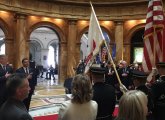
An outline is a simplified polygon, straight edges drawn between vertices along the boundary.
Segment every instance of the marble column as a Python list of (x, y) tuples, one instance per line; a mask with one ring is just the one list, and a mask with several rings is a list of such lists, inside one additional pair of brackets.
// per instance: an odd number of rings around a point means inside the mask
[(115, 35), (116, 49), (116, 61), (123, 60), (123, 22), (119, 21), (116, 22)]
[(18, 14), (16, 16), (16, 32), (15, 47), (16, 52), (15, 57), (15, 64), (16, 68), (20, 68), (18, 67), (22, 66), (22, 62), (21, 62), (24, 57), (29, 58), (29, 49), (26, 48), (28, 48), (27, 41), (27, 30), (26, 23), (27, 23), (26, 19), (26, 15)]
[(58, 51), (60, 51), (59, 54), (58, 70), (59, 79), (59, 83), (64, 83), (65, 78), (66, 80), (67, 74), (67, 66), (66, 68), (67, 64), (67, 46), (66, 42), (60, 42), (59, 47), (60, 50)]
[(76, 46), (76, 57), (75, 55), (76, 59), (76, 64), (78, 64), (80, 59), (80, 49), (81, 43), (77, 43)]
[(69, 24), (68, 35), (68, 44), (67, 42), (68, 52), (67, 67), (67, 77), (71, 77), (71, 76), (75, 75), (75, 72), (73, 68), (75, 68), (77, 66), (76, 63), (76, 46), (77, 30), (77, 21), (75, 20), (69, 20)]
[(13, 65), (14, 66), (15, 66), (14, 63), (15, 59), (14, 52), (15, 54), (14, 49), (15, 51), (14, 44), (14, 39), (12, 38), (5, 38), (4, 42), (5, 40), (5, 53), (8, 57), (8, 59), (9, 63)]

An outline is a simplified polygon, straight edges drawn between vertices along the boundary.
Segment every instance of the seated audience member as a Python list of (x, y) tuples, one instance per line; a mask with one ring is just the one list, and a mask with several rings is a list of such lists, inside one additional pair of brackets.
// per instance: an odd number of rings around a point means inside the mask
[(153, 103), (151, 91), (146, 85), (146, 81), (147, 81), (148, 74), (147, 74), (144, 72), (137, 70), (133, 70), (132, 74), (133, 72), (132, 78), (133, 76), (133, 82), (136, 90), (139, 90), (143, 92), (147, 95), (148, 101), (148, 106), (147, 104), (148, 108), (148, 113), (147, 118), (148, 120), (152, 120), (153, 118), (152, 112), (153, 110), (154, 104)]
[(24, 99), (28, 97), (29, 91), (30, 89), (28, 80), (25, 74), (17, 73), (10, 76), (7, 81), (6, 88), (7, 86), (7, 91), (9, 96), (6, 102), (1, 106), (0, 111), (0, 120), (33, 120), (31, 116), (29, 115), (25, 106), (23, 102)]
[(93, 100), (97, 102), (98, 106), (97, 118), (95, 119), (102, 120), (112, 120), (112, 116), (115, 106), (116, 101), (115, 90), (113, 86), (111, 85), (105, 84), (104, 81), (104, 76), (106, 72), (106, 68), (96, 67), (90, 67), (90, 70), (91, 78), (94, 84), (93, 87)]
[(71, 100), (65, 101), (62, 105), (59, 111), (59, 120), (95, 120), (96, 118), (97, 112), (97, 108), (98, 106), (96, 102), (92, 100), (91, 101), (92, 95), (92, 87), (91, 83), (89, 79), (86, 75), (81, 74), (74, 76), (72, 83), (72, 96)]
[(157, 64), (158, 71), (160, 76), (151, 87), (152, 92), (153, 96), (154, 106), (153, 115), (154, 113), (155, 120), (165, 120), (165, 62), (161, 62)]
[(116, 119), (114, 120), (146, 120), (147, 110), (147, 97), (143, 92), (135, 90), (132, 90), (124, 94), (121, 98), (119, 102), (119, 113)]

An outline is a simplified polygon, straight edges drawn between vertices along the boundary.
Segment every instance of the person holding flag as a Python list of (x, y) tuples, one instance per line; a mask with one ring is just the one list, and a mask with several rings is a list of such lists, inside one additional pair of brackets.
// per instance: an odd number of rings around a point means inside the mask
[(152, 82), (155, 71), (156, 67), (156, 63), (165, 61), (165, 51), (164, 53), (165, 46), (164, 48), (165, 42), (165, 36), (163, 32), (165, 31), (164, 29), (164, 25), (165, 23), (163, 9), (162, 5), (162, 1), (160, 0), (150, 0), (149, 2), (147, 14), (146, 19), (146, 24), (144, 34), (144, 48), (143, 53), (142, 68), (144, 72), (151, 72), (147, 79), (147, 82)]
[[(154, 107), (153, 112), (155, 119), (156, 120), (165, 120), (165, 84), (163, 76), (165, 75), (164, 67), (165, 65), (165, 46), (165, 27), (164, 29), (165, 22), (163, 10), (162, 1), (160, 0), (150, 0), (148, 5), (148, 9), (147, 13), (145, 30), (144, 35), (144, 49), (143, 56), (142, 67), (144, 72), (151, 72), (147, 79), (148, 83), (150, 83), (151, 90), (154, 103)], [(156, 64), (157, 62), (158, 72), (160, 74), (160, 78), (156, 79), (153, 78), (153, 75), (154, 77), (157, 73)]]
[(116, 69), (116, 67), (113, 61), (112, 56), (111, 56), (106, 42), (101, 29), (98, 21), (94, 10), (92, 5), (90, 2), (92, 10), (90, 21), (89, 28), (88, 37), (87, 52), (86, 56), (87, 56), (86, 60), (85, 64), (86, 62), (85, 72), (83, 73), (88, 73), (90, 67), (92, 66), (93, 62), (94, 59), (97, 54), (99, 53), (101, 45), (104, 43), (105, 47), (107, 50), (108, 55), (108, 59), (110, 60), (112, 64), (116, 75), (118, 80), (121, 91), (124, 93), (127, 91), (126, 87), (122, 84)]
[[(102, 32), (98, 21), (94, 10), (92, 4), (91, 5), (92, 11), (90, 20), (88, 36), (88, 49), (86, 62), (85, 73), (89, 73), (87, 72), (90, 71), (90, 79), (91, 77), (93, 84), (94, 82), (93, 89), (93, 100), (94, 100), (98, 103), (98, 107), (97, 118), (95, 119), (104, 120), (112, 120), (112, 114), (114, 110), (115, 106), (116, 100), (115, 90), (113, 86), (105, 84), (104, 82), (104, 78), (106, 70), (106, 68), (104, 67), (99, 66), (96, 67), (92, 66), (94, 58), (99, 52), (102, 44), (104, 43), (107, 50), (107, 53), (109, 53), (109, 49), (108, 48), (104, 37)], [(118, 76), (118, 80), (120, 85), (121, 91), (123, 91), (124, 94), (127, 90), (125, 87), (121, 82), (119, 76)], [(114, 69), (115, 67), (115, 73), (118, 75), (116, 69), (116, 68), (113, 62), (112, 58), (110, 54), (108, 54), (109, 59), (111, 59), (111, 64), (112, 62)]]

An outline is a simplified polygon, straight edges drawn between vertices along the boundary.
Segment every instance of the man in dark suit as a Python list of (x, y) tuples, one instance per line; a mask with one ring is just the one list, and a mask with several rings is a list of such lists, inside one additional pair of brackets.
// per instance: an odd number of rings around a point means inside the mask
[(111, 63), (109, 61), (106, 67), (105, 81), (105, 83), (112, 85), (114, 87), (115, 87), (116, 79), (115, 81), (116, 78), (114, 69)]
[(131, 89), (129, 88), (131, 85), (130, 72), (130, 70), (127, 66), (127, 62), (126, 61), (122, 61), (122, 68), (118, 70), (118, 71), (121, 81), (127, 89)]
[(1, 106), (0, 111), (0, 120), (33, 120), (31, 116), (29, 115), (25, 106), (22, 101), (27, 97), (30, 89), (28, 80), (26, 75), (24, 74), (16, 73), (9, 76), (9, 77), (7, 81), (6, 88), (7, 86), (7, 91), (9, 96), (6, 102)]
[(12, 72), (13, 74), (13, 70), (12, 67), (7, 64), (8, 60), (7, 56), (5, 55), (0, 55), (0, 106), (4, 103), (7, 98), (6, 91), (6, 83), (7, 77), (11, 75)]
[(154, 106), (153, 115), (154, 113), (155, 120), (165, 120), (165, 62), (159, 62), (157, 65), (158, 71), (160, 76), (151, 87), (152, 93), (153, 94)]
[(26, 74), (29, 81), (29, 85), (31, 89), (27, 98), (23, 101), (27, 109), (28, 110), (29, 110), (31, 98), (33, 94), (35, 89), (35, 83), (36, 85), (35, 80), (36, 82), (35, 78), (36, 80), (35, 73), (34, 69), (30, 68), (29, 65), (29, 59), (25, 58), (23, 59), (22, 60), (22, 65), (24, 66), (16, 70), (16, 73), (22, 73)]
[(102, 120), (112, 120), (112, 116), (115, 106), (116, 101), (115, 90), (113, 86), (109, 85), (104, 83), (104, 75), (106, 71), (106, 68), (95, 67), (91, 67), (90, 70), (92, 80), (94, 84), (93, 87), (93, 100), (97, 102), (98, 106), (97, 118), (95, 119)]

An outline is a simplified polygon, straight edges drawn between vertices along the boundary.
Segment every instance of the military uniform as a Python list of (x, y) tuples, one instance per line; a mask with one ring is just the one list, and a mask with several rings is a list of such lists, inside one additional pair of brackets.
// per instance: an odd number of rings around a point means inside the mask
[[(133, 82), (135, 83), (135, 89), (138, 90), (139, 90), (143, 92), (147, 95), (148, 101), (147, 108), (148, 106), (148, 111), (147, 120), (153, 120), (153, 113), (152, 115), (154, 105), (153, 102), (151, 89), (149, 88), (145, 85), (147, 78), (148, 74), (145, 73), (141, 71), (137, 70), (133, 70), (132, 72)], [(140, 81), (138, 83), (140, 84), (138, 84), (135, 82), (134, 82), (135, 80)]]
[(160, 77), (154, 84), (153, 84), (151, 88), (152, 90), (153, 97), (154, 103), (154, 111), (153, 111), (155, 118), (155, 120), (165, 120), (165, 75), (161, 76)]
[(91, 67), (90, 70), (93, 76), (94, 75), (99, 75), (99, 78), (102, 80), (97, 81), (96, 79), (96, 82), (93, 78), (94, 83), (93, 88), (93, 100), (97, 102), (98, 105), (98, 109), (97, 116), (96, 120), (112, 120), (112, 116), (115, 106), (116, 101), (115, 90), (113, 86), (111, 85), (105, 84), (104, 81), (104, 77), (106, 70), (106, 68), (103, 68)]

